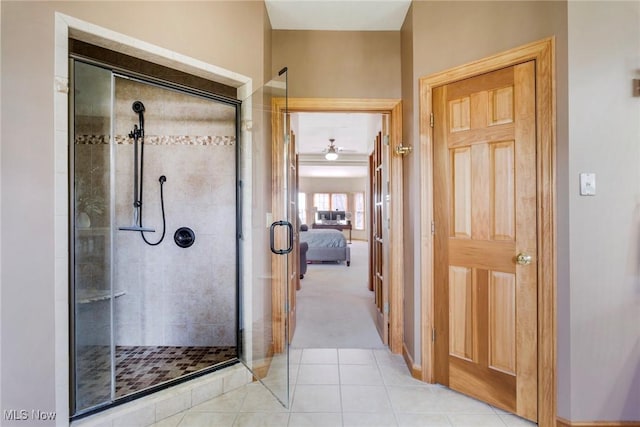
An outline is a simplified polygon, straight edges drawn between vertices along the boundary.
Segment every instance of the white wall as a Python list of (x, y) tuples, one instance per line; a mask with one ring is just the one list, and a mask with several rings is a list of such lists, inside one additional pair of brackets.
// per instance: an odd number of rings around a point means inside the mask
[[(568, 191), (570, 215), (569, 228), (570, 250), (569, 267), (570, 281), (570, 305), (559, 308), (559, 320), (561, 325), (568, 321), (569, 351), (560, 356), (569, 358), (568, 387), (562, 386), (569, 393), (568, 406), (560, 405), (558, 414), (573, 421), (588, 420), (640, 420), (640, 97), (632, 97), (632, 78), (640, 78), (640, 2), (588, 2), (577, 1), (568, 3), (569, 113), (569, 170)], [(597, 180), (597, 193), (595, 197), (579, 196), (579, 172), (595, 172)]]

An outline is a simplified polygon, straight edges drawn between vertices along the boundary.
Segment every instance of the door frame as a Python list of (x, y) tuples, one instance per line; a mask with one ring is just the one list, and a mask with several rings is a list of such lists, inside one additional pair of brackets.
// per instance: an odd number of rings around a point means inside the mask
[[(432, 90), (436, 87), (532, 60), (536, 63), (536, 154), (538, 269), (538, 322), (537, 326), (538, 348), (538, 425), (543, 426), (555, 426), (556, 408), (556, 205), (556, 157), (555, 72), (555, 38), (550, 37), (479, 60), (424, 77), (419, 79), (420, 133), (420, 178), (422, 199), (421, 204), (421, 230), (430, 230), (434, 216), (433, 195), (433, 129), (429, 121), (433, 110), (432, 99)], [(423, 232), (421, 238), (421, 300), (422, 380), (434, 383), (436, 357), (433, 339), (435, 335), (434, 322), (435, 315), (434, 292), (434, 239), (432, 233)]]
[[(285, 111), (290, 113), (297, 112), (364, 112), (390, 114), (389, 144), (391, 154), (389, 168), (391, 201), (390, 206), (390, 229), (389, 258), (390, 262), (389, 295), (389, 348), (394, 353), (402, 353), (403, 331), (403, 249), (402, 245), (403, 227), (403, 193), (402, 156), (394, 154), (396, 146), (402, 145), (402, 101), (398, 99), (309, 98), (288, 98), (288, 104), (282, 99), (274, 99), (272, 106), (272, 117), (278, 117)], [(273, 153), (278, 157), (284, 142), (278, 129), (277, 123), (272, 123), (273, 137)], [(281, 201), (283, 195), (274, 193), (273, 216), (277, 219), (281, 213), (277, 211), (282, 203), (276, 204), (275, 201)], [(282, 178), (279, 174), (273, 173), (273, 188), (279, 190), (282, 183)], [(284, 319), (284, 313), (281, 308), (273, 306), (275, 320)], [(274, 298), (282, 298), (287, 290), (274, 288)], [(282, 159), (275, 157), (273, 171), (277, 171), (276, 166), (282, 164)], [(281, 268), (274, 268), (274, 274), (282, 274)], [(274, 283), (282, 283), (275, 276)], [(284, 321), (281, 325), (274, 325), (274, 327), (284, 327)]]

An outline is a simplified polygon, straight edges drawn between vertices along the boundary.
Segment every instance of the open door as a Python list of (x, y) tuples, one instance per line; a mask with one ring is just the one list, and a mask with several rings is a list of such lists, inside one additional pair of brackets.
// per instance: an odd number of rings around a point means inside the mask
[[(388, 259), (389, 237), (388, 229), (385, 218), (388, 214), (388, 157), (388, 137), (384, 131), (387, 126), (383, 125), (383, 132), (379, 132), (374, 143), (374, 150), (371, 156), (370, 161), (371, 213), (370, 249), (371, 275), (370, 280), (374, 294), (376, 309), (376, 315), (375, 324), (383, 343), (388, 345), (389, 339), (389, 290)], [(386, 117), (382, 122), (386, 122)]]
[[(285, 407), (289, 407), (290, 399), (288, 341), (289, 332), (288, 305), (289, 266), (294, 248), (295, 230), (287, 207), (289, 203), (287, 174), (280, 180), (274, 178), (282, 174), (277, 168), (284, 168), (286, 163), (276, 164), (271, 158), (286, 159), (287, 153), (273, 151), (279, 146), (278, 141), (289, 139), (289, 124), (286, 110), (273, 111), (273, 103), (287, 100), (287, 78), (286, 69), (242, 102), (242, 134), (239, 197), (242, 201), (241, 257), (242, 309), (240, 329), (241, 339), (241, 360), (253, 374), (255, 379), (261, 381)], [(282, 195), (279, 200), (274, 195)]]
[(290, 130), (290, 115), (287, 113), (287, 127), (289, 130), (289, 137), (287, 147), (283, 148), (282, 152), (287, 151), (287, 175), (286, 185), (288, 198), (287, 207), (287, 216), (289, 220), (294, 226), (292, 252), (288, 254), (287, 267), (287, 273), (288, 311), (287, 315), (289, 323), (288, 336), (288, 343), (292, 342), (296, 324), (296, 293), (300, 288), (300, 263), (299, 240), (299, 233), (300, 227), (298, 211), (298, 158), (295, 134)]

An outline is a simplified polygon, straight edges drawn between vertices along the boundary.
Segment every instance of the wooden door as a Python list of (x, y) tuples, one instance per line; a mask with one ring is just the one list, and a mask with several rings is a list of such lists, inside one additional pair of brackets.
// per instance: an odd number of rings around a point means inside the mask
[[(434, 252), (436, 381), (495, 406), (535, 421), (537, 416), (537, 254), (535, 65), (532, 61), (433, 89), (434, 133)], [(521, 265), (517, 261), (518, 254), (522, 254)]]
[(292, 341), (296, 325), (296, 292), (300, 288), (299, 233), (300, 225), (297, 205), (298, 197), (298, 158), (295, 134), (291, 131), (290, 133), (287, 156), (288, 162), (287, 168), (288, 196), (288, 217), (293, 225), (294, 233), (293, 249), (291, 253), (287, 255), (288, 259), (288, 279), (287, 283), (288, 293), (288, 302), (289, 332), (288, 337), (289, 343)]
[(372, 174), (372, 238), (371, 247), (372, 277), (374, 296), (376, 307), (376, 327), (384, 344), (388, 344), (389, 338), (389, 303), (388, 280), (385, 250), (385, 244), (388, 244), (388, 233), (385, 229), (384, 222), (387, 206), (385, 202), (385, 146), (383, 139), (382, 132), (379, 132), (375, 139), (371, 170)]

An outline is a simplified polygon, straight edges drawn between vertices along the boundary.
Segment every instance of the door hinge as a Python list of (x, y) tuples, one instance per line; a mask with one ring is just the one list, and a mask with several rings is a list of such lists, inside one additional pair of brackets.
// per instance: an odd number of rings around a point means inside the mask
[(288, 302), (285, 302), (284, 308), (285, 310), (285, 314), (288, 314), (289, 312), (289, 306)]
[(436, 336), (436, 332), (435, 328), (432, 328), (432, 342), (435, 342)]
[(430, 127), (433, 128), (434, 126), (434, 114), (432, 113), (430, 113)]
[(433, 220), (431, 223), (431, 233), (434, 234), (435, 234), (435, 223)]
[(389, 303), (387, 302), (385, 302), (383, 306), (383, 313), (385, 314), (389, 314)]

